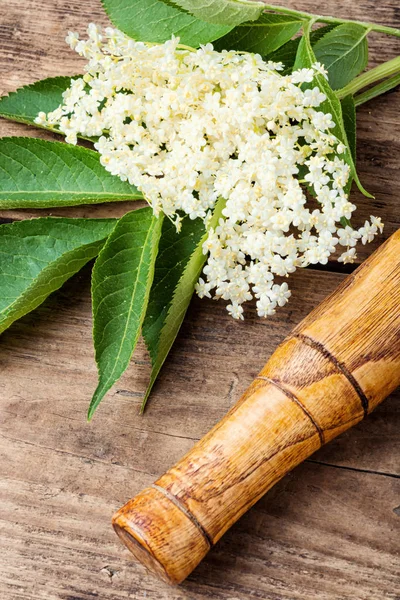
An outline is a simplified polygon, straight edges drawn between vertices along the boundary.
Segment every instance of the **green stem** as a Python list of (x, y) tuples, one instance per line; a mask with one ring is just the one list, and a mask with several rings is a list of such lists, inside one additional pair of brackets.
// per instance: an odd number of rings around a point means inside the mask
[(366, 87), (378, 81), (390, 76), (398, 74), (400, 70), (400, 56), (398, 56), (360, 75), (343, 88), (337, 91), (336, 94), (340, 100), (350, 94), (354, 94)]
[(289, 15), (303, 19), (313, 19), (318, 22), (325, 23), (341, 24), (346, 23), (354, 23), (366, 27), (373, 31), (379, 32), (398, 37), (400, 37), (400, 29), (377, 24), (367, 22), (336, 18), (334, 17), (318, 15), (274, 5), (266, 4), (265, 6), (266, 10)]
[(386, 80), (358, 95), (354, 99), (355, 106), (357, 107), (366, 102), (376, 97), (389, 91), (395, 87), (400, 84), (400, 73)]

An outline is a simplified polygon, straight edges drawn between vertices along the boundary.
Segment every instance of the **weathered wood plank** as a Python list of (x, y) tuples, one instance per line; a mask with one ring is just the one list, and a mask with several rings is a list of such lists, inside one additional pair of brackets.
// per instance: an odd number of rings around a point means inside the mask
[[(66, 470), (81, 471), (89, 486), (80, 485), (80, 494), (73, 493), (64, 482), (51, 481), (41, 484), (12, 477), (3, 480), (0, 489), (2, 504), (2, 543), (7, 550), (0, 555), (0, 589), (7, 600), (76, 600), (140, 598), (179, 600), (200, 600), (208, 598), (223, 600), (248, 600), (255, 598), (270, 600), (318, 599), (397, 600), (399, 575), (398, 546), (398, 516), (392, 511), (398, 501), (400, 482), (390, 478), (340, 470), (335, 474), (327, 467), (304, 464), (266, 495), (242, 521), (226, 534), (182, 587), (173, 589), (146, 576), (143, 566), (132, 562), (128, 551), (118, 543), (111, 529), (103, 526), (117, 506), (128, 474), (111, 468), (105, 473), (96, 491), (90, 490), (94, 467), (89, 462), (76, 464), (76, 457), (65, 458)], [(351, 514), (353, 519), (344, 519), (343, 514)]]
[[(357, 599), (393, 598), (398, 557), (398, 515), (393, 511), (400, 503), (400, 479), (308, 463), (284, 480), (226, 536), (180, 591), (172, 591), (144, 576), (142, 567), (135, 565), (112, 532), (108, 520), (118, 506), (161, 474), (227, 411), (287, 332), (344, 277), (338, 274), (301, 272), (296, 276), (293, 303), (267, 325), (260, 325), (252, 307), (244, 324), (236, 326), (217, 302), (195, 300), (144, 417), (137, 413), (149, 365), (143, 345), (125, 376), (106, 400), (89, 426), (85, 421), (86, 406), (96, 379), (91, 347), (88, 268), (33, 313), (12, 326), (0, 339), (1, 404), (0, 469), (4, 483), (1, 516), (4, 552), (0, 561), (0, 587), (10, 600), (22, 598), (34, 599), (143, 598), (199, 599), (204, 598), (334, 599), (351, 597), (351, 591), (357, 589)], [(397, 396), (388, 401), (363, 423), (313, 457), (331, 464), (394, 473), (399, 465)], [(17, 588), (13, 577), (24, 566)], [(311, 276), (318, 277), (318, 292)]]
[[(123, 442), (135, 430), (132, 443), (144, 446), (144, 454), (134, 452), (136, 466), (144, 470), (148, 460), (145, 438), (150, 436), (149, 446), (158, 452), (159, 469), (151, 473), (159, 473), (173, 461), (177, 459), (229, 409), (257, 374), (275, 348), (298, 322), (343, 279), (343, 275), (304, 270), (293, 277), (293, 296), (291, 303), (268, 321), (259, 321), (253, 306), (248, 310), (244, 324), (232, 321), (221, 303), (197, 299), (193, 302), (178, 338), (156, 385), (144, 417), (138, 416), (138, 410), (146, 384), (150, 363), (143, 345), (138, 349), (127, 372), (101, 405), (91, 425), (85, 425), (86, 409), (96, 383), (96, 371), (92, 350), (89, 281), (87, 268), (37, 310), (13, 325), (0, 339), (0, 372), (8, 375), (0, 383), (0, 391), (4, 416), (3, 431), (12, 437), (26, 436), (26, 441), (35, 443), (37, 427), (46, 437), (46, 445), (63, 443), (62, 450), (78, 453), (82, 451), (97, 451), (103, 436), (112, 433), (107, 449), (101, 450), (122, 464), (129, 465), (133, 448)], [(400, 413), (395, 394), (364, 422), (319, 452), (316, 458), (347, 466), (400, 474), (398, 429), (400, 424)], [(68, 419), (68, 432), (60, 439), (59, 429), (64, 427)], [(163, 446), (167, 439), (170, 446), (170, 454), (166, 459)], [(376, 448), (370, 441), (371, 434), (378, 442)], [(347, 443), (354, 444), (354, 452), (347, 450)], [(174, 436), (184, 441), (177, 444)], [(338, 460), (334, 454), (338, 447)], [(386, 434), (381, 436), (383, 426)]]

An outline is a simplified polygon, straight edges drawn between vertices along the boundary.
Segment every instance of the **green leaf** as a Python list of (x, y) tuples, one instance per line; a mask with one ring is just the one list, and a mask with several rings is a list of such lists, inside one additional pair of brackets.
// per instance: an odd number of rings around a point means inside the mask
[(86, 263), (97, 255), (115, 224), (115, 219), (73, 219), (49, 217), (16, 222), (0, 226), (0, 333), (10, 326), (13, 322), (37, 307), (54, 291), (60, 288), (66, 280), (81, 269)]
[[(285, 67), (281, 74), (289, 74), (292, 70), (295, 62), (299, 44), (302, 37), (298, 37), (289, 41), (273, 52), (265, 57), (265, 59), (275, 62), (282, 62)], [(336, 25), (331, 24), (319, 28), (311, 32), (310, 36), (311, 44), (314, 44), (327, 33), (335, 28)]]
[[(153, 285), (151, 290), (149, 303), (143, 327), (143, 336), (148, 347), (152, 362), (152, 369), (148, 386), (143, 401), (141, 410), (143, 411), (152, 388), (160, 370), (175, 340), (189, 305), (194, 289), (206, 260), (202, 250), (202, 246), (206, 238), (206, 234), (203, 223), (200, 219), (192, 221), (187, 218), (183, 221), (181, 233), (177, 234), (174, 226), (167, 219), (164, 224), (156, 265)], [(222, 199), (217, 204), (209, 226), (215, 228), (226, 202)]]
[(318, 61), (322, 63), (328, 71), (330, 87), (335, 90), (340, 89), (346, 85), (351, 81), (365, 69), (368, 63), (368, 44), (367, 39), (368, 29), (360, 25), (353, 23), (345, 23), (340, 25), (322, 37), (313, 47), (314, 53)]
[[(205, 259), (201, 251), (201, 245), (205, 232), (204, 224), (201, 219), (191, 220), (187, 217), (183, 220), (181, 232), (177, 233), (175, 225), (168, 219), (164, 221), (157, 259), (156, 259), (154, 280), (152, 286), (146, 315), (143, 325), (142, 333), (147, 345), (152, 361), (152, 370), (149, 384), (143, 402), (142, 411), (145, 405), (153, 385), (173, 343), (178, 332), (193, 293), (194, 286), (198, 279)], [(182, 277), (186, 271), (188, 274), (182, 282)]]
[(258, 19), (265, 8), (264, 4), (260, 2), (248, 0), (200, 0), (163, 0), (167, 4), (174, 5), (201, 20), (214, 24), (236, 26), (247, 21), (254, 21)]
[(101, 0), (104, 8), (114, 25), (126, 34), (136, 40), (148, 42), (163, 42), (169, 39), (174, 35), (180, 37), (180, 43), (195, 47), (211, 42), (226, 34), (232, 27), (228, 25), (213, 25), (197, 19), (197, 18), (159, 0), (110, 0)]
[(299, 31), (302, 25), (302, 20), (291, 16), (263, 13), (256, 22), (245, 23), (236, 27), (229, 33), (214, 44), (215, 48), (219, 50), (225, 49), (232, 50), (239, 50), (257, 53), (264, 55), (271, 53), (285, 44)]
[(342, 113), (344, 126), (346, 133), (350, 149), (354, 163), (356, 162), (356, 112), (354, 99), (352, 95), (349, 95), (341, 100)]
[(60, 142), (51, 142), (38, 139), (13, 137), (0, 139), (0, 209), (21, 208), (35, 208), (69, 206), (81, 204), (92, 204), (104, 202), (142, 199), (142, 196), (136, 188), (110, 174), (100, 163), (100, 155), (94, 151)]
[[(311, 85), (317, 84), (321, 91), (325, 94), (327, 98), (319, 108), (325, 113), (330, 113), (336, 126), (330, 130), (346, 147), (346, 151), (342, 156), (350, 167), (352, 176), (360, 191), (369, 198), (374, 198), (364, 188), (359, 179), (351, 152), (344, 125), (341, 104), (335, 93), (324, 76), (320, 74), (316, 74)], [(304, 32), (299, 45), (294, 69), (303, 68), (309, 68), (316, 62), (316, 58), (313, 52), (310, 41), (310, 29), (311, 23), (304, 24)]]
[[(62, 95), (65, 90), (69, 88), (71, 81), (77, 77), (56, 77), (44, 79), (18, 89), (6, 96), (0, 98), (0, 116), (7, 119), (39, 127), (34, 121), (40, 111), (47, 113), (56, 109), (63, 101)], [(60, 133), (58, 129), (54, 127), (41, 127), (58, 133)]]
[(129, 213), (120, 219), (109, 237), (94, 266), (92, 280), (93, 317), (94, 325), (93, 334), (99, 377), (98, 385), (89, 408), (88, 418), (90, 419), (99, 403), (107, 392), (126, 370), (140, 334), (142, 323), (146, 312), (150, 290), (154, 274), (154, 267), (163, 218), (154, 217), (151, 208), (147, 207)]

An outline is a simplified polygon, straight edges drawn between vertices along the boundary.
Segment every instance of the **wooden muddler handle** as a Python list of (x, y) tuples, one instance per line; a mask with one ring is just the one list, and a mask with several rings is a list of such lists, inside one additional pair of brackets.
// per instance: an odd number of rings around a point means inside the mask
[(114, 515), (113, 524), (116, 531), (138, 560), (164, 580), (176, 584), (184, 580), (228, 528), (283, 476), (324, 444), (360, 421), (400, 384), (400, 231), (395, 234), (305, 319), (277, 349), (261, 372), (238, 402), (228, 413), (189, 453), (164, 475), (130, 501)]

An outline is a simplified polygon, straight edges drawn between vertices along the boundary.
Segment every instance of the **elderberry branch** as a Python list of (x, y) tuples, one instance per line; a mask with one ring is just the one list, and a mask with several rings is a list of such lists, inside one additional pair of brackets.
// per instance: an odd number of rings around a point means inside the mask
[(387, 92), (398, 86), (400, 83), (400, 73), (397, 74), (383, 81), (369, 89), (358, 95), (354, 99), (355, 106), (357, 107), (364, 103), (368, 102), (374, 98)]
[(361, 21), (314, 14), (284, 7), (270, 4), (265, 5), (265, 10), (301, 18), (302, 19), (312, 19), (316, 22), (331, 24), (337, 24), (352, 23), (360, 25), (369, 29), (372, 31), (383, 33), (397, 37), (400, 37), (400, 29), (373, 23)]
[(335, 92), (340, 100), (350, 94), (355, 94), (366, 87), (376, 82), (399, 73), (400, 71), (400, 56), (398, 56), (362, 74), (357, 77), (342, 89)]

